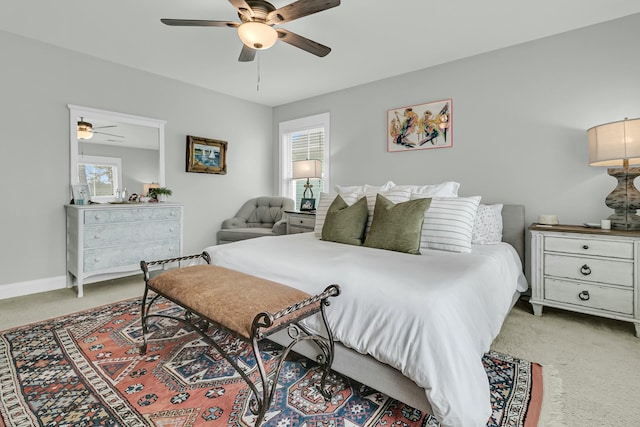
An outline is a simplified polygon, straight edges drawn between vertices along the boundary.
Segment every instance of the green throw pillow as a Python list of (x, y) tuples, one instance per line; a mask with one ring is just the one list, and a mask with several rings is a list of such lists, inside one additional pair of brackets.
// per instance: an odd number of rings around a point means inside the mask
[(376, 198), (373, 220), (365, 241), (364, 246), (415, 254), (420, 254), (420, 241), (425, 212), (431, 204), (431, 198), (417, 199), (395, 204), (383, 196), (378, 194)]
[(362, 245), (368, 214), (367, 201), (365, 197), (362, 198), (349, 207), (339, 194), (331, 204), (328, 209), (324, 224), (322, 230), (322, 240), (355, 245)]

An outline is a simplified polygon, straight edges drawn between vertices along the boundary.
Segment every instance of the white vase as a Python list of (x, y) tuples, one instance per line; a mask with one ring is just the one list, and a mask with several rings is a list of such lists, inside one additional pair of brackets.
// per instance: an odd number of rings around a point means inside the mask
[(158, 201), (161, 202), (166, 202), (168, 197), (166, 194), (158, 194), (157, 197)]

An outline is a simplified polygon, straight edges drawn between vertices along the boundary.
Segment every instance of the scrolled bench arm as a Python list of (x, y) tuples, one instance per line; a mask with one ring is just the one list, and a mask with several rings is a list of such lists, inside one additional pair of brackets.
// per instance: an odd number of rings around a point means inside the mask
[(323, 304), (328, 304), (327, 298), (340, 295), (341, 291), (339, 285), (333, 284), (327, 287), (323, 292), (287, 307), (275, 313), (265, 312), (259, 313), (254, 319), (252, 327), (253, 336), (254, 335), (262, 338), (263, 334), (260, 330), (261, 328), (268, 329), (279, 319), (320, 301)]

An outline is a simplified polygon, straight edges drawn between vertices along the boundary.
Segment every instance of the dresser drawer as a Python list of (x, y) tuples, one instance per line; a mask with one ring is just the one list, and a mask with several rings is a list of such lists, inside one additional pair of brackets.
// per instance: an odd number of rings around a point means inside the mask
[(180, 221), (158, 221), (156, 222), (132, 223), (126, 223), (103, 225), (89, 226), (85, 227), (84, 234), (84, 248), (95, 248), (158, 240), (163, 240), (180, 237)]
[(603, 256), (616, 258), (633, 259), (633, 242), (627, 242), (578, 238), (556, 237), (546, 237), (544, 245), (545, 251), (559, 252), (571, 254), (598, 256)]
[(567, 278), (584, 281), (595, 282), (633, 287), (634, 277), (634, 270), (632, 262), (620, 261), (605, 259), (598, 259), (583, 257), (558, 255), (552, 254), (544, 254), (544, 275), (562, 278)]
[(633, 315), (633, 290), (629, 289), (614, 288), (592, 284), (570, 282), (555, 279), (545, 278), (544, 283), (544, 299), (585, 307), (629, 315)]
[(139, 266), (141, 260), (152, 260), (176, 257), (180, 255), (180, 239), (174, 239), (159, 242), (135, 244), (136, 245), (117, 246), (105, 248), (91, 249), (85, 250), (83, 254), (84, 268), (84, 272), (92, 272), (126, 266)]
[(101, 209), (97, 210), (89, 209), (84, 212), (84, 224), (88, 225), (101, 224), (108, 224), (126, 222), (138, 222), (162, 220), (167, 220), (172, 219), (176, 220), (180, 219), (180, 207), (168, 207), (158, 208), (154, 207), (124, 208), (114, 208), (109, 209)]

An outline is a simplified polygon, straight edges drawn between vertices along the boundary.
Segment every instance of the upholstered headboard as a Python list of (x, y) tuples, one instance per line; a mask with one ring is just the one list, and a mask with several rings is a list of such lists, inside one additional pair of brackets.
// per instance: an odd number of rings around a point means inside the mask
[(502, 209), (503, 229), (503, 241), (512, 245), (518, 253), (522, 262), (523, 268), (525, 264), (525, 235), (526, 231), (525, 226), (525, 210), (523, 205), (511, 205), (505, 204)]

